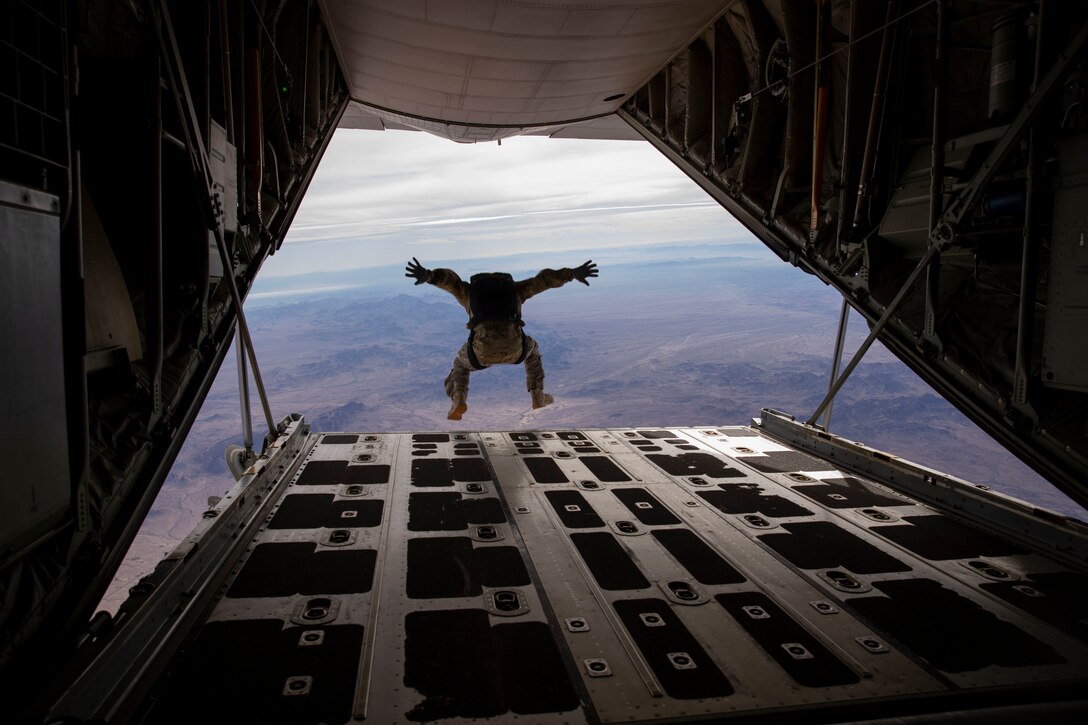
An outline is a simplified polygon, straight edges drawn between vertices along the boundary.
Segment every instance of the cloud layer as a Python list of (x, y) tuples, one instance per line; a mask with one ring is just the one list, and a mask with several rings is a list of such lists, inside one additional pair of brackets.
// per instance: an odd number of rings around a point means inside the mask
[(498, 144), (463, 145), (416, 132), (340, 130), (333, 137), (284, 245), (261, 273), (266, 278), (393, 264), (415, 255), (423, 261), (481, 259), (528, 253), (551, 252), (562, 258), (586, 250), (652, 247), (679, 242), (690, 244), (751, 242), (751, 236), (724, 210), (646, 142), (570, 140), (520, 136)]

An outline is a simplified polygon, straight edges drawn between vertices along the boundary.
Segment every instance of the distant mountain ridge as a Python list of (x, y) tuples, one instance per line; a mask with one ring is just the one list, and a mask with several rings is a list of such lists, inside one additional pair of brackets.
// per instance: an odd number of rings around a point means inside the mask
[[(499, 366), (472, 375), (467, 417), (457, 423), (445, 420), (448, 403), (441, 384), (467, 334), (465, 311), (447, 294), (430, 286), (415, 288), (401, 277), (387, 296), (343, 292), (310, 294), (298, 300), (250, 309), (250, 326), (275, 417), (302, 412), (316, 431), (499, 430), (745, 424), (765, 406), (807, 417), (826, 392), (839, 300), (818, 283), (782, 265), (764, 269), (719, 259), (666, 265), (632, 265), (622, 270), (602, 264), (602, 277), (588, 288), (575, 284), (544, 293), (526, 304), (527, 331), (542, 345), (547, 387), (556, 397), (555, 405), (532, 411), (521, 367)], [(1061, 512), (1084, 517), (1084, 512), (997, 445), (877, 344), (861, 364), (835, 401), (831, 430), (838, 434)], [(227, 358), (158, 500), (113, 588), (115, 597), (197, 523), (209, 496), (222, 495), (233, 483), (222, 460), (223, 447), (242, 441), (234, 353)], [(847, 352), (855, 348), (867, 330), (855, 322), (847, 339)], [(253, 393), (254, 433), (260, 442), (263, 420)]]

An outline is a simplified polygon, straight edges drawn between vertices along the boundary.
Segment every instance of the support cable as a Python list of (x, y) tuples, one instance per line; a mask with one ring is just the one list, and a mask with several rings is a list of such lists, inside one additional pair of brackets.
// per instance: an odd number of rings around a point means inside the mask
[[(1015, 366), (1013, 384), (1012, 404), (1022, 412), (1034, 419), (1036, 415), (1029, 403), (1029, 382), (1032, 372), (1032, 352), (1034, 336), (1036, 294), (1036, 257), (1038, 226), (1036, 221), (1038, 198), (1037, 193), (1041, 142), (1038, 129), (1032, 128), (1028, 135), (1028, 159), (1026, 173), (1025, 206), (1023, 232)], [(1040, 0), (1036, 26), (1036, 43), (1032, 90), (1038, 88), (1043, 60), (1046, 0)]]
[(166, 66), (168, 82), (173, 95), (188, 149), (193, 173), (198, 186), (205, 191), (202, 200), (209, 226), (215, 238), (236, 316), (238, 329), (248, 356), (268, 427), (270, 436), (274, 436), (277, 430), (260, 373), (248, 326), (245, 319), (242, 299), (237, 286), (233, 264), (227, 249), (223, 231), (221, 202), (216, 194), (211, 193), (211, 176), (204, 144), (196, 117), (165, 1), (159, 0), (150, 4), (163, 62)]
[[(931, 245), (938, 222), (944, 209), (944, 181), (947, 91), (949, 65), (946, 44), (948, 8), (946, 0), (939, 0), (937, 6), (936, 66), (936, 82), (934, 86), (928, 228)], [(940, 293), (940, 255), (938, 254), (928, 269), (924, 299), (925, 305), (923, 328), (923, 336), (929, 343), (941, 347), (936, 331)]]
[(834, 259), (841, 259), (843, 252), (843, 238), (844, 222), (848, 215), (846, 209), (848, 193), (848, 180), (851, 162), (850, 145), (851, 119), (855, 93), (853, 87), (856, 58), (854, 51), (855, 37), (860, 21), (860, 3), (851, 3), (851, 9), (848, 44), (841, 146), (842, 150), (839, 179), (838, 208), (834, 241)]
[(163, 159), (162, 155), (163, 129), (161, 74), (161, 63), (156, 63), (153, 72), (153, 114), (151, 136), (151, 161), (153, 180), (151, 192), (152, 240), (148, 263), (149, 291), (145, 305), (145, 320), (147, 343), (150, 353), (151, 425), (157, 424), (163, 408), (162, 382), (164, 362), (164, 348), (163, 211)]
[[(813, 145), (810, 202), (809, 244), (815, 243), (819, 224), (822, 197), (823, 164), (830, 86), (830, 63), (824, 59), (817, 64), (815, 77), (813, 130), (812, 135)], [(819, 58), (827, 42), (827, 34), (830, 23), (831, 0), (821, 0), (818, 9), (818, 16), (816, 34), (816, 54)]]
[(878, 131), (884, 117), (885, 90), (890, 72), (890, 57), (893, 34), (892, 24), (895, 20), (898, 12), (898, 0), (889, 0), (883, 33), (865, 142), (858, 178), (857, 198), (855, 202), (851, 234), (856, 234), (860, 226), (868, 223), (868, 202), (871, 192), (870, 179), (880, 141)]

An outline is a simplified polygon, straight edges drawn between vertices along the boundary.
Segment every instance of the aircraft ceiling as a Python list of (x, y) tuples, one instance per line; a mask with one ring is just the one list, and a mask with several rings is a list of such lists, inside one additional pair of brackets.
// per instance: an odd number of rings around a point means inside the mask
[[(500, 3), (471, 0), (433, 0), (357, 2), (346, 0), (323, 0), (328, 27), (353, 98), (390, 123), (407, 125), (461, 141), (487, 141), (522, 133), (527, 128), (562, 125), (610, 114), (704, 29), (730, 3), (719, 0), (689, 0), (685, 2), (599, 1)], [(591, 126), (588, 137), (636, 138), (629, 130), (608, 123)]]

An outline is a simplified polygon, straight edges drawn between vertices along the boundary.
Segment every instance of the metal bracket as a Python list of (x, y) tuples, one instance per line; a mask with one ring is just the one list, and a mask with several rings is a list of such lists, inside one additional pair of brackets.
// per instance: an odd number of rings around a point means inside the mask
[[(838, 330), (829, 379), (829, 393), (835, 383), (841, 361), (848, 321), (850, 308), (848, 298), (844, 295), (841, 309)], [(830, 430), (830, 424), (833, 404), (833, 400), (828, 402), (823, 424), (824, 430)]]
[(879, 319), (840, 376), (831, 387), (826, 396), (806, 422), (809, 425), (814, 425), (824, 411), (831, 403), (837, 393), (882, 331), (923, 272), (941, 250), (948, 246), (951, 241), (951, 237), (947, 239), (941, 238), (930, 246)]

